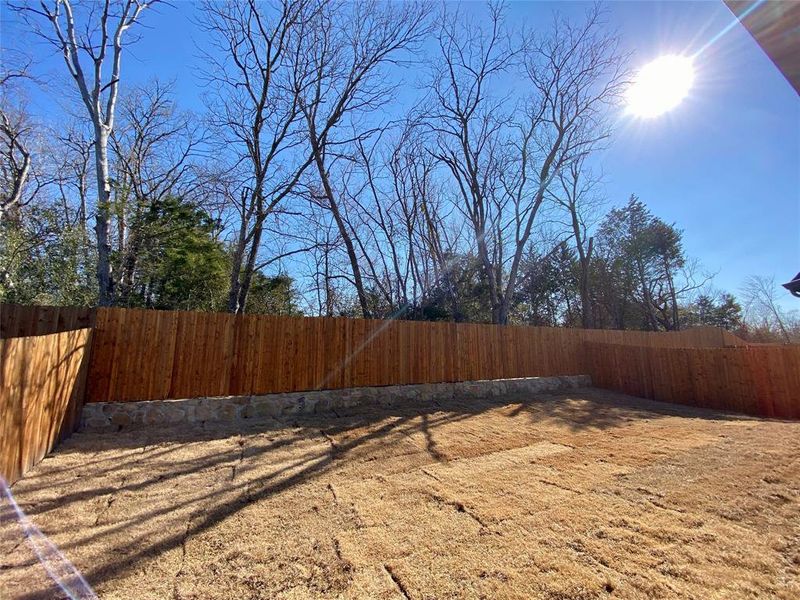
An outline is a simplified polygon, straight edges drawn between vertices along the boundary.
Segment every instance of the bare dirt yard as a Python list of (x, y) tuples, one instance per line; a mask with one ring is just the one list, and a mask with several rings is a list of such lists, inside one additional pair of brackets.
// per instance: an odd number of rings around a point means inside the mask
[[(83, 573), (102, 599), (343, 598), (799, 598), (800, 593), (800, 423), (759, 420), (645, 401), (596, 390), (577, 390), (568, 395), (455, 401), (433, 406), (405, 406), (283, 422), (260, 420), (241, 426), (216, 426), (203, 429), (156, 429), (109, 434), (77, 434), (12, 488), (22, 509)], [(59, 598), (4, 504), (0, 529), (0, 594), (4, 598)]]

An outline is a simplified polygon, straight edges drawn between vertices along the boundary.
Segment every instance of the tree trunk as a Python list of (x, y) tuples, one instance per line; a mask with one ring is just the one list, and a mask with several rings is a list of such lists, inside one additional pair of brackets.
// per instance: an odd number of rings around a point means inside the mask
[(594, 327), (593, 316), (593, 309), (589, 292), (589, 272), (591, 256), (593, 251), (593, 238), (589, 237), (588, 247), (584, 246), (585, 238), (585, 234), (582, 233), (575, 202), (570, 202), (570, 210), (573, 232), (576, 242), (576, 246), (579, 256), (580, 273), (579, 284), (579, 290), (581, 301), (581, 321), (583, 329), (589, 329)]
[(678, 306), (676, 290), (675, 289), (672, 273), (665, 256), (664, 261), (664, 266), (667, 277), (671, 303), (671, 307), (672, 329), (676, 331), (681, 329), (680, 328)]
[(263, 230), (263, 219), (257, 217), (254, 227), (253, 237), (244, 270), (244, 275), (239, 286), (239, 290), (236, 314), (243, 314), (246, 307), (246, 303), (253, 276), (258, 251)]
[(651, 331), (658, 331), (658, 326), (657, 321), (653, 312), (653, 302), (648, 287), (644, 268), (641, 259), (637, 258), (636, 262), (638, 275), (639, 275), (639, 282), (641, 286), (644, 305), (645, 315), (647, 319), (648, 325)]
[(584, 250), (582, 241), (578, 246), (580, 270), (579, 290), (581, 301), (581, 315), (582, 327), (585, 329), (590, 329), (595, 327), (594, 318), (594, 308), (589, 290), (589, 274), (593, 249), (593, 238), (589, 238), (588, 249)]
[(357, 294), (364, 318), (371, 318), (371, 314), (354, 245), (336, 203), (325, 166), (316, 140), (312, 140), (312, 149), (318, 171), (329, 206), (345, 246), (350, 262)]
[(113, 304), (114, 285), (110, 260), (111, 249), (110, 242), (110, 230), (111, 226), (110, 209), (110, 200), (111, 192), (108, 157), (108, 132), (104, 126), (100, 125), (95, 127), (95, 154), (98, 197), (98, 201), (95, 225), (95, 231), (97, 240), (98, 254), (96, 273), (99, 291), (99, 306), (109, 306)]
[(497, 306), (496, 317), (493, 310), (493, 321), (495, 324), (506, 325), (508, 322), (509, 308), (508, 304), (510, 303), (505, 299)]
[(499, 289), (500, 285), (496, 278), (494, 267), (489, 256), (488, 248), (485, 242), (485, 231), (482, 226), (475, 224), (473, 217), (473, 225), (476, 237), (478, 253), (481, 260), (482, 267), (488, 283), (491, 308), (492, 314), (492, 323), (497, 324), (502, 323), (502, 314), (501, 305), (503, 301), (500, 296)]
[(240, 279), (242, 264), (245, 249), (246, 239), (246, 224), (244, 218), (243, 219), (232, 261), (227, 306), (228, 313), (238, 313)]
[(589, 291), (588, 278), (588, 264), (584, 265), (581, 261), (580, 287), (581, 307), (582, 328), (586, 329), (590, 329), (594, 328), (594, 324), (593, 313)]
[(133, 230), (130, 236), (127, 251), (125, 252), (119, 284), (119, 292), (120, 300), (123, 305), (128, 305), (129, 300), (133, 289), (134, 275), (136, 269), (138, 256), (141, 246), (140, 237), (137, 231)]

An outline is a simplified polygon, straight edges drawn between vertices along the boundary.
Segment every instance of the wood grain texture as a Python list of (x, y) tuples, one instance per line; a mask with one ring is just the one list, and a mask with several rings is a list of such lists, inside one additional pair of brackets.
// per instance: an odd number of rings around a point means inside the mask
[(94, 325), (95, 309), (87, 307), (67, 307), (38, 305), (34, 306), (8, 303), (0, 303), (0, 339), (6, 339), (20, 337), (42, 335), (83, 328), (90, 328)]
[(53, 449), (56, 444), (70, 434), (77, 426), (84, 397), (88, 363), (88, 351), (92, 330), (85, 328), (47, 335), (14, 338), (0, 340), (0, 474), (9, 482), (15, 481)]
[(588, 342), (586, 346), (587, 366), (594, 386), (655, 400), (744, 413), (756, 416), (790, 419), (800, 419), (800, 345), (709, 348), (663, 348)]
[(339, 388), (577, 374), (586, 373), (584, 345), (586, 341), (632, 344), (655, 347), (719, 347), (728, 343), (722, 331), (712, 327), (665, 333), (510, 326), (337, 318), (295, 317), (103, 308), (97, 309), (87, 397), (89, 402), (151, 400), (213, 396), (259, 394)]

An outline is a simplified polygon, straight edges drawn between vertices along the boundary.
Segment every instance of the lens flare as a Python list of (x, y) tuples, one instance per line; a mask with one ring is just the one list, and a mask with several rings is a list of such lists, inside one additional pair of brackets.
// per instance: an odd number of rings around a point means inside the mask
[(627, 93), (627, 109), (630, 114), (642, 118), (652, 118), (657, 117), (675, 108), (687, 97), (695, 78), (694, 67), (691, 58), (679, 55), (666, 55), (658, 58), (643, 67), (636, 76)]
[(65, 597), (71, 600), (98, 600), (97, 596), (82, 575), (51, 541), (32, 523), (21, 509), (14, 498), (9, 487), (4, 478), (0, 475), (0, 521), (16, 519), (20, 526), (22, 535), (26, 537), (29, 544), (49, 576), (63, 592), (59, 597)]

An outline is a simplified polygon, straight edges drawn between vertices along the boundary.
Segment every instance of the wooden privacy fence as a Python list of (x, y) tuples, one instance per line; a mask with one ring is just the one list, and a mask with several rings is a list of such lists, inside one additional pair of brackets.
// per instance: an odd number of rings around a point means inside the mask
[(744, 413), (759, 416), (795, 419), (800, 419), (800, 345), (715, 348), (660, 348), (597, 343), (586, 343), (587, 368), (594, 386), (655, 400)]
[(800, 418), (800, 346), (741, 346), (742, 340), (714, 327), (662, 333), (333, 318), (278, 317), (144, 310), (34, 307), (0, 304), (0, 475), (13, 482), (75, 428), (83, 401), (127, 401), (255, 394), (323, 389), (562, 375), (591, 374), (595, 385), (652, 399), (782, 418)]
[(83, 328), (92, 328), (94, 323), (95, 309), (87, 307), (36, 306), (2, 303), (0, 307), (0, 339), (48, 334)]
[(2, 393), (0, 400), (0, 473), (8, 482), (13, 482), (44, 457), (58, 441), (69, 435), (76, 428), (83, 403), (91, 330), (85, 328), (48, 335), (0, 339), (0, 389)]
[(437, 322), (389, 321), (338, 318), (237, 316), (231, 314), (97, 308), (87, 396), (88, 402), (146, 400), (268, 393), (356, 387), (577, 374), (585, 374), (583, 343), (589, 341), (668, 346), (723, 346), (725, 341), (722, 331), (714, 328), (703, 328), (671, 333), (502, 326)]

